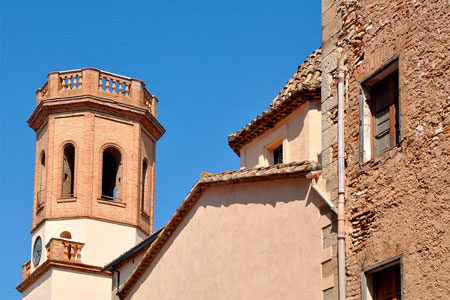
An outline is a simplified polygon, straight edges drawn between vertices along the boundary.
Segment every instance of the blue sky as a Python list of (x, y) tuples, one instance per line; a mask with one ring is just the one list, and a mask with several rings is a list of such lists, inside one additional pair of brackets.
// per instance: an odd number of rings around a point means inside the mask
[(155, 226), (159, 227), (166, 223), (203, 171), (218, 172), (239, 168), (239, 159), (227, 145), (227, 135), (235, 132), (264, 110), (305, 58), (320, 45), (320, 0), (292, 1), (11, 1), (1, 0), (1, 58), (0, 89), (1, 93), (0, 198), (0, 299), (20, 299), (20, 294), (14, 289), (21, 281), (21, 265), (30, 259), (35, 143), (35, 133), (25, 122), (35, 108), (35, 90), (43, 85), (49, 72), (89, 67), (93, 67), (143, 80), (150, 92), (160, 99), (158, 119), (167, 131), (157, 145), (156, 169)]

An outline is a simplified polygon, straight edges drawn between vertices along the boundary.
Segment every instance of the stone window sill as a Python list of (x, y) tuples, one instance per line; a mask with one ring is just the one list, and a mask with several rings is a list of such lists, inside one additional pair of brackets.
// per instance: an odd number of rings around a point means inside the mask
[(77, 201), (77, 197), (71, 197), (69, 198), (61, 198), (57, 199), (57, 203), (64, 203), (71, 202), (75, 202)]
[(107, 200), (99, 198), (97, 199), (98, 203), (99, 203), (113, 206), (125, 208), (126, 207), (126, 203), (120, 202), (115, 202), (111, 200)]

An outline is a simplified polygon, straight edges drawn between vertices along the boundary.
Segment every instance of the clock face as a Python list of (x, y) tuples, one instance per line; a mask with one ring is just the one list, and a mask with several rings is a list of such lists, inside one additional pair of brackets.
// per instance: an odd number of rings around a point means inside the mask
[(33, 249), (33, 262), (35, 267), (38, 265), (41, 257), (42, 249), (42, 240), (40, 236), (39, 235), (35, 241)]

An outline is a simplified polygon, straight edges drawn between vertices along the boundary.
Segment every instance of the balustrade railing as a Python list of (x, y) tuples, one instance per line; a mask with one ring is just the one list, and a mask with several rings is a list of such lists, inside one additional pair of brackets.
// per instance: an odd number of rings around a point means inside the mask
[(82, 79), (82, 73), (80, 69), (76, 71), (60, 73), (61, 89), (65, 90), (69, 90), (81, 88), (83, 82)]
[(115, 94), (126, 96), (128, 96), (130, 92), (131, 81), (127, 78), (120, 76), (114, 75), (110, 73), (102, 72), (100, 72), (98, 85), (99, 89)]
[(146, 108), (156, 117), (158, 101), (156, 97), (151, 94), (145, 87), (145, 85), (142, 81), (92, 68), (82, 69), (58, 72), (53, 72), (49, 74), (47, 82), (41, 88), (37, 90), (37, 100), (38, 104), (43, 100), (50, 98), (55, 98), (80, 96), (89, 94), (106, 98), (109, 97), (115, 101)]
[(31, 261), (29, 261), (23, 265), (22, 268), (22, 280), (24, 280), (28, 277), (30, 276), (31, 272)]
[(47, 259), (72, 262), (78, 263), (82, 263), (81, 258), (81, 251), (84, 245), (84, 243), (57, 238), (52, 238), (46, 246), (47, 252)]
[(144, 92), (144, 104), (147, 108), (148, 110), (152, 111), (153, 100), (154, 96), (152, 96), (146, 89)]
[(49, 93), (48, 90), (48, 84), (47, 81), (41, 89), (41, 94), (42, 99), (44, 99), (48, 98)]

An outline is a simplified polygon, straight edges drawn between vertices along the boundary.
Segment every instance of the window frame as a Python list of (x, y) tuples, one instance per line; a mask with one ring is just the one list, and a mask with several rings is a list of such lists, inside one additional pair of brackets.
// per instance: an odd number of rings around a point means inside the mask
[(373, 282), (371, 282), (373, 274), (386, 269), (399, 265), (400, 271), (400, 292), (401, 298), (400, 300), (404, 299), (403, 278), (403, 254), (399, 255), (391, 258), (380, 262), (373, 265), (362, 270), (361, 275), (361, 300), (373, 300), (372, 296), (370, 293), (373, 286)]
[[(400, 144), (402, 135), (401, 128), (401, 91), (400, 68), (400, 57), (396, 56), (384, 65), (369, 75), (359, 83), (359, 165), (361, 166), (367, 162), (377, 157), (381, 157), (390, 149)], [(374, 102), (372, 96), (373, 92), (372, 87), (391, 77), (393, 78), (390, 84), (389, 97), (389, 117), (390, 147), (384, 150), (380, 153), (375, 154), (375, 115)], [(397, 82), (397, 91), (394, 89), (395, 83), (395, 79)], [(397, 92), (397, 98), (395, 99), (395, 92)]]
[(282, 152), (281, 157), (282, 155), (283, 160), (280, 164), (285, 162), (287, 155), (287, 145), (283, 136), (284, 135), (279, 135), (264, 146), (264, 157), (268, 164), (269, 165), (275, 165), (274, 160), (274, 151), (281, 146)]
[[(100, 180), (99, 184), (100, 200), (107, 201), (113, 203), (120, 203), (124, 202), (124, 177), (125, 159), (123, 150), (117, 145), (113, 144), (108, 144), (101, 148), (100, 155), (100, 174), (99, 178)], [(103, 193), (104, 187), (104, 153), (110, 148), (118, 152), (120, 156), (120, 160), (116, 172), (116, 176), (115, 180), (117, 183), (117, 176), (120, 175), (120, 184), (121, 182), (120, 191), (120, 197), (116, 194), (118, 193), (117, 188), (116, 182), (113, 190), (116, 189), (115, 194), (113, 191), (113, 196), (106, 195)], [(108, 155), (114, 156), (107, 152)], [(118, 173), (120, 169), (120, 174)]]
[[(146, 157), (142, 159), (141, 168), (141, 182), (140, 193), (141, 197), (140, 201), (141, 209), (140, 207), (141, 212), (147, 213), (147, 206), (149, 202), (149, 195), (150, 190), (149, 177), (149, 171), (150, 165), (149, 161)], [(145, 174), (144, 173), (144, 162), (146, 166)], [(145, 175), (145, 178), (143, 178), (144, 176)]]
[[(71, 199), (76, 198), (76, 184), (77, 164), (78, 160), (77, 159), (77, 149), (76, 144), (72, 141), (68, 141), (63, 144), (62, 148), (61, 165), (61, 186), (60, 199)], [(73, 164), (71, 188), (71, 192), (69, 195), (65, 195), (64, 192), (64, 180), (65, 174), (64, 163), (65, 151), (68, 146), (69, 148), (69, 146), (73, 147)]]

